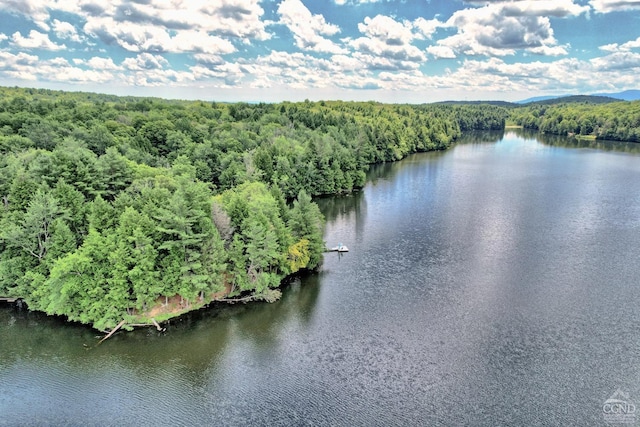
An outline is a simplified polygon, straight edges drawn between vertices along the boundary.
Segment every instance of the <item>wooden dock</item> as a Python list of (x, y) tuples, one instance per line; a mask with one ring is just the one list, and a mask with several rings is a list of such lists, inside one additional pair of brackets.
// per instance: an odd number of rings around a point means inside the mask
[(17, 298), (12, 298), (4, 297), (0, 297), (0, 302), (4, 302), (13, 303), (17, 301), (19, 299)]

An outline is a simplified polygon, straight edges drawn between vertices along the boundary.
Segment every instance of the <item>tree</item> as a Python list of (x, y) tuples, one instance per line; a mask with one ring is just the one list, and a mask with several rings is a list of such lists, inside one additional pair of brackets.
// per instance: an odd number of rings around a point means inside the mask
[(99, 178), (102, 194), (106, 200), (113, 201), (118, 194), (124, 190), (131, 184), (133, 177), (133, 172), (129, 166), (125, 157), (118, 153), (114, 147), (106, 148), (106, 152), (97, 159), (96, 166)]
[(15, 218), (13, 222), (8, 224), (2, 232), (1, 238), (8, 246), (20, 249), (26, 254), (31, 256), (37, 259), (38, 263), (42, 262), (50, 246), (53, 229), (53, 224), (56, 219), (64, 217), (66, 213), (62, 210), (54, 196), (41, 190), (37, 190), (27, 209), (21, 219)]
[(317, 205), (313, 203), (311, 198), (304, 190), (300, 190), (297, 198), (294, 202), (290, 215), (289, 226), (293, 235), (298, 241), (307, 240), (309, 249), (309, 264), (304, 267), (311, 268), (315, 268), (320, 264), (325, 245), (322, 238), (323, 228), (323, 218)]

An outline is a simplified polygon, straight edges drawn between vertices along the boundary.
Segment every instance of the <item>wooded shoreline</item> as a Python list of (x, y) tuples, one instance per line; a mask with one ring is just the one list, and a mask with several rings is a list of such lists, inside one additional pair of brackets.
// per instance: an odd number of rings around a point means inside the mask
[[(227, 302), (277, 299), (283, 279), (297, 272), (318, 268), (325, 248), (322, 216), (311, 196), (349, 192), (362, 187), (370, 164), (401, 160), (411, 153), (447, 149), (467, 130), (504, 130), (507, 121), (528, 127), (572, 110), (589, 111), (590, 106), (526, 107), (515, 109), (492, 105), (388, 105), (372, 102), (330, 101), (270, 104), (224, 104), (196, 101), (178, 101), (0, 87), (0, 199), (0, 296), (25, 300), (28, 308), (66, 317), (104, 331), (137, 323), (133, 314), (150, 313), (161, 299), (177, 298), (187, 309), (223, 292)], [(640, 124), (629, 125), (640, 103), (614, 104), (608, 108), (617, 113), (617, 126), (625, 126), (626, 137), (635, 138)], [(596, 121), (595, 136), (612, 134)], [(162, 324), (160, 317), (150, 316), (146, 320)]]

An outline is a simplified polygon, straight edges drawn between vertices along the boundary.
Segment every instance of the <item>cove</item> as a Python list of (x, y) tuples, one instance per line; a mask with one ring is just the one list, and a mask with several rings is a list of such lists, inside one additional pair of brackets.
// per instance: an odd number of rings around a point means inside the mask
[(604, 425), (603, 405), (619, 389), (635, 403), (640, 402), (640, 339), (640, 187), (640, 146), (632, 144), (580, 141), (516, 131), (468, 135), (448, 151), (413, 155), (402, 161), (372, 167), (364, 190), (351, 195), (322, 198), (318, 202), (327, 219), (325, 237), (328, 247), (343, 243), (351, 249), (348, 254), (327, 253), (321, 271), (286, 286), (281, 301), (214, 308), (194, 313), (172, 323), (164, 335), (152, 328), (115, 336), (96, 348), (96, 331), (7, 305), (0, 306), (0, 425), (530, 425)]

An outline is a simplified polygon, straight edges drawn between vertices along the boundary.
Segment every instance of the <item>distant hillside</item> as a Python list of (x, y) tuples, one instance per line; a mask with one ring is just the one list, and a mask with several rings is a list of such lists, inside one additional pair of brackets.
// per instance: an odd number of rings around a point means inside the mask
[(524, 104), (528, 104), (537, 102), (550, 100), (559, 98), (561, 96), (536, 96), (538, 97), (533, 97), (518, 101), (516, 101), (516, 104), (520, 104), (520, 105)]
[(434, 104), (445, 105), (490, 105), (502, 107), (515, 107), (519, 105), (511, 102), (503, 101), (441, 101)]
[(599, 104), (603, 104), (615, 102), (620, 102), (620, 99), (609, 97), (604, 96), (582, 95), (570, 95), (572, 96), (558, 97), (539, 101), (526, 103), (529, 105), (551, 105), (573, 103), (582, 103)]
[[(579, 96), (602, 98), (612, 98), (616, 100), (622, 100), (629, 101), (640, 100), (640, 90), (627, 90), (622, 92), (602, 93), (598, 93), (587, 95), (578, 95)], [(571, 98), (576, 96), (576, 95), (568, 96), (557, 95), (555, 96), (540, 96), (524, 99), (525, 100), (516, 101), (517, 104), (524, 104), (539, 103), (545, 101), (552, 101), (558, 99)], [(582, 100), (568, 101), (564, 100), (563, 102), (583, 102), (602, 103), (601, 101), (595, 100)], [(613, 101), (605, 101), (609, 103)]]
[(629, 101), (640, 100), (640, 90), (626, 90), (626, 91), (614, 93), (600, 93), (592, 95), (594, 96), (602, 96), (614, 98), (621, 100)]

